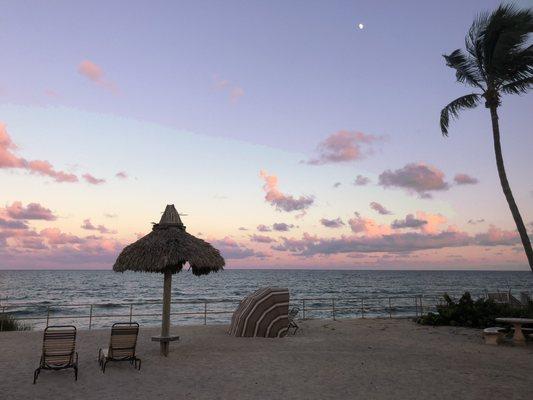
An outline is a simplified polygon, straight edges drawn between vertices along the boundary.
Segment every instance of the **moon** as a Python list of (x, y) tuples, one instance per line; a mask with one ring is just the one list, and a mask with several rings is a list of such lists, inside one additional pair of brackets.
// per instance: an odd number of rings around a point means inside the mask
[(359, 29), (362, 30), (364, 29), (364, 24), (363, 23), (359, 23), (358, 26)]

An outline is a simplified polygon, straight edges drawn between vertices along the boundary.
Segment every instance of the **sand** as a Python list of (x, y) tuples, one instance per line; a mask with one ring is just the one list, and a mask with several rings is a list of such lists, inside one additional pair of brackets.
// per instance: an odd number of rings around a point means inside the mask
[(278, 339), (257, 339), (228, 337), (224, 326), (173, 327), (173, 333), (181, 335), (181, 341), (172, 344), (169, 358), (160, 357), (157, 343), (150, 342), (150, 336), (157, 333), (157, 328), (142, 329), (137, 352), (142, 359), (142, 370), (137, 371), (127, 363), (109, 363), (105, 375), (99, 370), (96, 359), (98, 347), (108, 344), (109, 330), (79, 331), (78, 344), (80, 371), (78, 382), (74, 382), (72, 370), (42, 372), (36, 385), (32, 384), (33, 371), (38, 365), (42, 332), (0, 332), (0, 399), (268, 399), (499, 399), (533, 399), (533, 346), (520, 347), (483, 345), (480, 330), (459, 328), (420, 326), (408, 320), (359, 319), (341, 321), (315, 320), (302, 322), (302, 332), (293, 337)]

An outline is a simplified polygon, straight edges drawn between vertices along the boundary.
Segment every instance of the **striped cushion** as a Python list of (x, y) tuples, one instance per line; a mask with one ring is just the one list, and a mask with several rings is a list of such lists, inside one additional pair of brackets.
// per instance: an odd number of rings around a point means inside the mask
[(136, 343), (138, 335), (138, 325), (132, 326), (126, 325), (113, 326), (111, 334), (111, 338), (108, 353), (108, 357), (112, 359), (117, 359), (133, 357), (135, 355)]
[(64, 366), (72, 363), (75, 351), (76, 331), (74, 327), (70, 328), (49, 327), (44, 331), (43, 348), (43, 364), (54, 367)]

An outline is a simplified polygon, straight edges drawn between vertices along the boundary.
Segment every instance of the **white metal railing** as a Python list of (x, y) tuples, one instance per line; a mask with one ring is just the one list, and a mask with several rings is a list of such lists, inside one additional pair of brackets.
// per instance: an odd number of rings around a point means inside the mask
[[(416, 295), (414, 296), (369, 296), (337, 298), (330, 297), (310, 298), (299, 298), (291, 300), (291, 306), (299, 306), (301, 313), (301, 319), (318, 318), (331, 318), (335, 320), (340, 317), (355, 318), (375, 317), (373, 318), (413, 317), (420, 316), (426, 311), (434, 309), (437, 302), (438, 296), (428, 296)], [(161, 317), (162, 313), (146, 310), (146, 306), (158, 306), (163, 302), (133, 302), (131, 303), (106, 303), (102, 304), (92, 303), (47, 305), (43, 313), (27, 316), (17, 316), (21, 309), (43, 308), (43, 305), (24, 303), (0, 303), (0, 314), (9, 314), (14, 321), (45, 321), (47, 327), (51, 320), (88, 320), (88, 330), (92, 329), (96, 320), (109, 318), (133, 320), (137, 318), (144, 318)], [(203, 324), (207, 325), (209, 316), (231, 315), (241, 299), (209, 300), (204, 299), (192, 301), (173, 301), (172, 305), (199, 306), (199, 310), (171, 312), (170, 316), (181, 317), (198, 317), (203, 320)], [(97, 313), (98, 308), (108, 307), (127, 308), (127, 313)], [(65, 315), (65, 309), (83, 309), (84, 311), (80, 314)], [(223, 310), (212, 307), (219, 304), (234, 305), (231, 310)], [(1, 325), (4, 318), (0, 318)], [(57, 312), (62, 309), (63, 313)]]

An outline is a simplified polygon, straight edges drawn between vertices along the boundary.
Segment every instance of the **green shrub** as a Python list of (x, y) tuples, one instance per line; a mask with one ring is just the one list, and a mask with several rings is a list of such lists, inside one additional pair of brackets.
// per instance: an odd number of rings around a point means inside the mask
[(473, 300), (469, 292), (465, 292), (459, 300), (455, 302), (447, 293), (443, 296), (445, 303), (437, 306), (437, 313), (429, 313), (419, 318), (417, 322), (424, 325), (440, 325), (459, 326), (475, 328), (484, 328), (497, 325), (496, 318), (501, 317), (510, 317), (533, 318), (533, 302), (529, 302), (526, 306), (519, 307), (502, 304), (482, 298)]
[(8, 313), (1, 313), (0, 316), (0, 331), (24, 331), (31, 330), (31, 327), (16, 320)]

